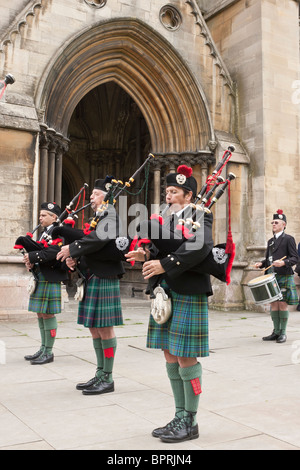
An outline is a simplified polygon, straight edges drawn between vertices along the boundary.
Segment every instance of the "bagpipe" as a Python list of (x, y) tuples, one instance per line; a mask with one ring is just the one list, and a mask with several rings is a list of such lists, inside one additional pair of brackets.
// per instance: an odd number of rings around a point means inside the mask
[[(225, 181), (221, 173), (235, 150), (234, 146), (229, 146), (227, 151), (225, 151), (221, 160), (211, 175), (208, 176), (206, 181), (197, 195), (195, 201), (188, 206), (184, 211), (184, 218), (178, 220), (177, 225), (172, 229), (169, 223), (166, 223), (164, 218), (169, 210), (168, 204), (159, 215), (155, 214), (151, 216), (149, 221), (146, 221), (140, 225), (140, 230), (138, 246), (145, 246), (151, 242), (159, 252), (160, 257), (164, 257), (177, 250), (186, 242), (185, 249), (196, 249), (204, 243), (203, 234), (200, 229), (203, 228), (206, 222), (206, 218), (211, 217), (211, 209), (225, 192), (228, 188), (228, 198), (229, 202), (228, 213), (228, 231), (226, 243), (222, 243), (214, 246), (207, 257), (199, 264), (191, 268), (191, 271), (211, 275), (223, 282), (230, 283), (230, 275), (235, 254), (235, 245), (232, 240), (231, 225), (230, 192), (230, 184), (236, 177), (233, 173), (229, 173)], [(211, 223), (206, 225), (212, 227)], [(201, 232), (200, 236), (197, 234)]]
[[(71, 209), (77, 200), (77, 206), (88, 185), (85, 183), (78, 193), (69, 203), (61, 214), (57, 218), (50, 230), (42, 235), (38, 241), (33, 240), (33, 234), (40, 228), (41, 224), (39, 224), (30, 232), (23, 236), (18, 237), (13, 248), (19, 250), (23, 255), (26, 253), (35, 252), (39, 253), (40, 259), (43, 259), (43, 266), (53, 268), (57, 268), (59, 271), (67, 269), (62, 264), (62, 263), (56, 260), (56, 256), (63, 243), (62, 239), (53, 234), (54, 230), (67, 220), (66, 216), (79, 211)], [(38, 281), (36, 266), (29, 270), (32, 274), (27, 289), (28, 293), (31, 294), (35, 291)], [(83, 210), (84, 206), (79, 210)], [(40, 253), (43, 252), (44, 256)]]
[[(137, 176), (154, 157), (153, 153), (150, 153), (143, 163), (125, 183), (110, 176), (106, 176), (103, 185), (108, 187), (107, 192), (101, 205), (98, 207), (94, 216), (90, 223), (87, 223), (83, 229), (74, 228), (75, 223), (73, 219), (80, 210), (90, 207), (91, 202), (81, 208), (70, 213), (63, 223), (53, 229), (52, 234), (53, 238), (64, 240), (64, 244), (70, 244), (88, 235), (98, 227), (102, 220), (104, 220), (109, 210), (114, 207), (120, 195), (125, 191), (132, 186)], [(124, 236), (116, 236), (108, 239), (104, 249), (101, 250), (101, 259), (106, 260), (126, 261), (125, 254), (133, 250), (136, 245), (137, 241)]]
[(42, 250), (51, 246), (61, 246), (63, 240), (56, 235), (55, 229), (59, 227), (64, 223), (69, 223), (67, 218), (76, 216), (78, 212), (86, 208), (89, 204), (80, 208), (81, 209), (73, 210), (72, 208), (77, 200), (77, 207), (83, 193), (84, 195), (88, 186), (85, 182), (83, 186), (80, 190), (69, 203), (66, 207), (64, 211), (58, 216), (55, 222), (49, 231), (43, 235), (39, 241), (33, 240), (33, 234), (40, 228), (41, 224), (38, 224), (31, 232), (27, 232), (25, 236), (18, 237), (14, 245), (14, 249), (24, 250), (28, 253), (34, 251), (38, 251)]

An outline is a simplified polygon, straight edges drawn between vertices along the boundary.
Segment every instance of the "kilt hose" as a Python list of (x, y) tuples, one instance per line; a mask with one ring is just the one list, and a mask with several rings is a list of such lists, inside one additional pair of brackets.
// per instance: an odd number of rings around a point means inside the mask
[(40, 271), (38, 274), (38, 280), (37, 287), (34, 293), (30, 295), (28, 309), (30, 311), (43, 314), (47, 314), (51, 315), (61, 313), (61, 282), (48, 282)]
[[(149, 321), (147, 339), (147, 347), (150, 348), (167, 350), (173, 355), (179, 357), (204, 357), (209, 356), (209, 342), (208, 319), (208, 302), (206, 294), (196, 295), (185, 295), (179, 294), (169, 289), (172, 302), (172, 316), (166, 323), (161, 325), (157, 324), (151, 314)], [(165, 287), (162, 282), (162, 287)]]
[(123, 325), (122, 310), (120, 296), (120, 288), (119, 279), (101, 278), (94, 275), (88, 279), (87, 283), (86, 292), (84, 300), (79, 302), (78, 311), (78, 318), (77, 323), (89, 328), (100, 328), (114, 326)]
[(282, 301), (286, 302), (289, 305), (296, 305), (299, 303), (296, 285), (295, 283), (294, 276), (292, 275), (280, 275), (276, 274), (276, 278), (283, 297)]

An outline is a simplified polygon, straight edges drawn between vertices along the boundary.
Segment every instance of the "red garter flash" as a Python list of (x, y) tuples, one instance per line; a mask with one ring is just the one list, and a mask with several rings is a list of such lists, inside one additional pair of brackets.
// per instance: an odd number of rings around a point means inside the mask
[(51, 329), (50, 332), (50, 334), (52, 338), (56, 337), (56, 329)]
[(114, 358), (114, 351), (113, 347), (108, 348), (104, 349), (104, 357), (108, 359), (110, 358)]
[(199, 378), (195, 378), (190, 381), (193, 388), (194, 394), (197, 395), (201, 394), (202, 392), (201, 386)]

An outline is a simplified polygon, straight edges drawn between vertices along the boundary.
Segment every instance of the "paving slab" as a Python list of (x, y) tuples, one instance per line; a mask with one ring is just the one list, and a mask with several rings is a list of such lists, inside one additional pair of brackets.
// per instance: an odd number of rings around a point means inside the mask
[(116, 327), (118, 343), (114, 369), (115, 393), (88, 397), (76, 390), (76, 383), (90, 379), (95, 373), (96, 361), (89, 330), (77, 324), (77, 304), (73, 301), (67, 303), (63, 313), (58, 316), (58, 330), (54, 349), (55, 359), (53, 363), (42, 366), (33, 366), (24, 360), (24, 355), (35, 352), (39, 345), (39, 332), (35, 316), (19, 314), (0, 321), (0, 450), (104, 450), (115, 456), (117, 452), (187, 453), (192, 455), (202, 450), (300, 450), (300, 312), (291, 309), (286, 343), (263, 342), (261, 338), (273, 330), (269, 313), (241, 311), (235, 312), (209, 311), (210, 337), (210, 356), (200, 359), (203, 369), (203, 389), (198, 410), (199, 438), (172, 446), (152, 437), (151, 430), (171, 420), (174, 413), (172, 393), (167, 376), (162, 351), (146, 349), (146, 338), (150, 304), (148, 300), (122, 298), (124, 326)]

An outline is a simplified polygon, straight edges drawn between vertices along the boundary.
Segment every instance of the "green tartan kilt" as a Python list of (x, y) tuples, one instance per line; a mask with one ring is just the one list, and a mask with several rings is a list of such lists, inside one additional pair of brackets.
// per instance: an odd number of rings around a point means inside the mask
[(30, 311), (43, 314), (47, 314), (51, 315), (61, 313), (61, 282), (48, 282), (40, 271), (38, 274), (38, 279), (37, 287), (34, 293), (30, 295), (28, 309)]
[(120, 286), (119, 279), (100, 278), (94, 275), (88, 279), (84, 301), (79, 302), (78, 311), (78, 318), (77, 323), (89, 328), (99, 328), (123, 325), (122, 310), (120, 296)]
[(280, 275), (276, 274), (276, 279), (277, 281), (283, 297), (282, 301), (286, 302), (289, 305), (297, 305), (299, 301), (298, 302), (298, 297), (297, 290), (295, 282), (294, 277), (293, 275)]
[(209, 356), (209, 340), (208, 317), (208, 302), (206, 294), (196, 295), (183, 295), (170, 290), (170, 294), (172, 301), (172, 316), (166, 323), (161, 325), (157, 324), (151, 314), (149, 321), (147, 339), (147, 348), (153, 348), (167, 350), (173, 355), (179, 357), (202, 357)]

